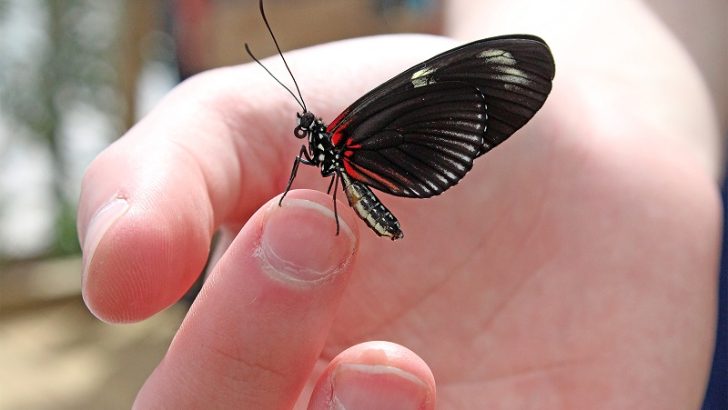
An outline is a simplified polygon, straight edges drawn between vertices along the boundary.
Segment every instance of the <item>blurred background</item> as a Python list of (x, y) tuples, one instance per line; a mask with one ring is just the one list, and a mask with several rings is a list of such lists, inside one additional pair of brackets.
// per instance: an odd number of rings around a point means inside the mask
[[(185, 301), (140, 324), (113, 326), (98, 321), (85, 309), (80, 296), (81, 260), (75, 225), (75, 212), (83, 171), (98, 153), (142, 117), (168, 91), (186, 77), (209, 68), (250, 62), (242, 46), (247, 41), (260, 58), (275, 53), (259, 14), (257, 0), (157, 0), (153, 1), (81, 0), (0, 0), (0, 409), (104, 409), (129, 408), (142, 383), (162, 357), (187, 308)], [(388, 32), (439, 32), (439, 14), (434, 0), (308, 0), (288, 1), (266, 0), (266, 10), (282, 47), (287, 50), (338, 39)]]
[[(0, 0), (0, 409), (106, 409), (129, 408), (140, 386), (162, 357), (189, 304), (184, 301), (146, 321), (134, 325), (112, 326), (98, 321), (85, 308), (80, 296), (81, 259), (75, 226), (75, 210), (83, 171), (97, 154), (141, 118), (168, 91), (185, 78), (208, 68), (249, 62), (242, 45), (247, 41), (260, 58), (275, 52), (259, 15), (257, 0)], [(393, 32), (441, 33), (442, 15), (438, 0), (266, 0), (267, 13), (284, 51), (343, 38)], [(728, 390), (726, 337), (728, 329), (723, 328), (710, 395), (717, 404)], [(699, 44), (704, 33), (680, 33), (680, 13), (662, 15), (688, 43)], [(699, 46), (688, 49), (699, 62), (703, 56)], [(726, 75), (702, 66), (707, 77)], [(728, 312), (724, 302), (721, 316), (724, 321)]]

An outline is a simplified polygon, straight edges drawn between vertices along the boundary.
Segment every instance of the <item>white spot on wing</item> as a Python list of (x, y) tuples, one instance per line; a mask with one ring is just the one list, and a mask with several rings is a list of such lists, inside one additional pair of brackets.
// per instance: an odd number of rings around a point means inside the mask
[(527, 76), (523, 71), (517, 68), (513, 67), (500, 66), (495, 68), (494, 69), (501, 73), (508, 75), (519, 76), (523, 76), (523, 77)]
[(488, 49), (478, 54), (477, 57), (489, 59), (494, 64), (492, 69), (509, 77), (505, 78), (506, 77), (497, 78), (507, 83), (522, 85), (528, 85), (530, 81), (527, 73), (516, 67), (517, 61), (510, 52), (504, 50), (494, 49)]
[(491, 59), (496, 62), (507, 65), (515, 65), (516, 61), (512, 54), (507, 51), (496, 49), (488, 49), (478, 54), (477, 57)]
[(435, 69), (431, 67), (427, 67), (413, 73), (411, 77), (411, 83), (415, 88), (423, 86), (434, 83), (434, 79), (431, 76), (432, 73), (434, 73)]

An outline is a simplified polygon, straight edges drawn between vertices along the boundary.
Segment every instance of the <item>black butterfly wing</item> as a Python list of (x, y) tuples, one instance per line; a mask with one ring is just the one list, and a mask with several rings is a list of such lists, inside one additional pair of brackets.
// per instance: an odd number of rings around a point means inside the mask
[(400, 196), (424, 198), (439, 194), (455, 184), (471, 169), (473, 160), (505, 140), (528, 121), (540, 108), (549, 94), (554, 73), (554, 63), (549, 48), (541, 39), (531, 36), (506, 36), (476, 41), (445, 52), (413, 67), (396, 76), (357, 100), (328, 126), (333, 143), (342, 154), (342, 164), (346, 173), (353, 178), (384, 192)]

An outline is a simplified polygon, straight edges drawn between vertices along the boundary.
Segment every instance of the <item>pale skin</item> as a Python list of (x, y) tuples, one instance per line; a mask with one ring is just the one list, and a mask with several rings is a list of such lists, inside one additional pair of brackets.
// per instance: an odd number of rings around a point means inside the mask
[[(332, 400), (348, 408), (493, 408), (696, 408), (702, 401), (712, 355), (721, 212), (718, 191), (720, 121), (706, 87), (693, 64), (641, 3), (615, 2), (605, 10), (581, 5), (577, 17), (543, 24), (548, 2), (490, 2), (493, 12), (475, 9), (451, 33), (461, 39), (525, 31), (543, 36), (553, 49), (557, 69), (552, 96), (530, 123), (500, 147), (478, 160), (463, 181), (438, 198), (419, 200), (379, 196), (401, 221), (406, 238), (394, 243), (373, 234), (343, 202), (338, 205), (343, 231), (336, 237), (330, 196), (311, 190), (291, 190), (280, 209), (275, 198), (283, 188), (301, 140), (293, 138), (296, 104), (257, 65), (246, 65), (206, 72), (177, 87), (154, 111), (96, 159), (85, 176), (79, 212), (79, 232), (84, 251), (83, 295), (92, 313), (109, 322), (141, 321), (178, 300), (203, 268), (213, 232), (222, 229), (228, 244), (179, 330), (167, 354), (139, 392), (136, 408), (330, 408)], [(454, 40), (425, 36), (391, 36), (328, 44), (287, 54), (311, 110), (328, 122), (365, 91), (407, 67), (457, 44)], [(327, 184), (313, 167), (301, 167), (294, 186), (325, 190)], [(276, 59), (265, 61), (281, 73)], [(449, 12), (459, 14), (456, 1)]]

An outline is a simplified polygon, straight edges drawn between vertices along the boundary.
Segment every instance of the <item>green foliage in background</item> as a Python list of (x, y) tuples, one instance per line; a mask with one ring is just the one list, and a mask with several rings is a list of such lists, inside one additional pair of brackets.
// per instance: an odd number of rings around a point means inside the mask
[[(5, 55), (0, 63), (0, 106), (14, 129), (24, 138), (32, 138), (47, 147), (53, 172), (52, 190), (55, 201), (55, 236), (48, 251), (48, 257), (79, 253), (79, 245), (76, 236), (75, 221), (78, 181), (72, 181), (68, 172), (74, 160), (69, 144), (83, 144), (83, 141), (74, 140), (63, 126), (71, 110), (80, 105), (92, 107), (106, 116), (110, 125), (118, 128), (121, 104), (117, 96), (118, 73), (113, 63), (117, 48), (120, 4), (113, 1), (83, 0), (0, 0), (0, 24), (6, 25), (12, 14), (11, 8), (20, 4), (39, 20), (18, 38), (5, 39), (15, 50)], [(4, 208), (3, 203), (13, 198), (5, 198), (0, 203), (0, 212)]]

